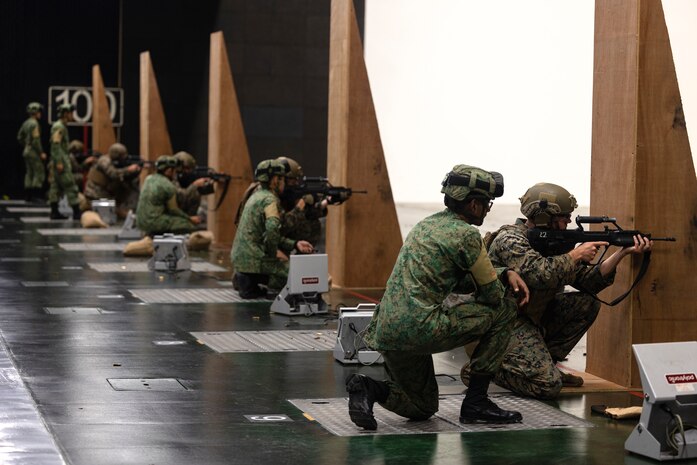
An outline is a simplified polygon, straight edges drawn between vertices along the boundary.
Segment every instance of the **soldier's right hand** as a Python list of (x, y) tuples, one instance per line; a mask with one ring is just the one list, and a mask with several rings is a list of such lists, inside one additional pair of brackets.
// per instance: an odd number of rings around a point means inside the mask
[(569, 252), (568, 253), (572, 258), (576, 262), (580, 262), (591, 263), (595, 258), (600, 247), (606, 247), (610, 244), (607, 242), (597, 241), (599, 242), (588, 242), (582, 243), (577, 247)]
[(313, 252), (314, 250), (312, 244), (307, 241), (303, 240), (300, 240), (296, 242), (295, 247), (298, 251), (299, 252), (303, 254), (308, 254)]
[(201, 217), (197, 215), (193, 216), (190, 216), (189, 218), (191, 222), (195, 225), (199, 225), (201, 222)]

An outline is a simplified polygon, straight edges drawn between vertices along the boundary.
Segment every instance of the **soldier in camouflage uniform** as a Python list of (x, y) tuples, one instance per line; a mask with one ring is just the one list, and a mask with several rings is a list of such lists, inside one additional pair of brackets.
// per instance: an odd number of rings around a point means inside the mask
[(136, 221), (139, 229), (149, 236), (167, 233), (183, 234), (193, 232), (197, 229), (196, 225), (200, 223), (200, 218), (196, 216), (189, 216), (177, 206), (176, 189), (172, 181), (176, 173), (178, 162), (173, 156), (161, 155), (156, 161), (157, 172), (148, 176), (142, 186), (136, 212)]
[(62, 196), (66, 195), (69, 205), (73, 208), (73, 220), (80, 220), (81, 212), (79, 207), (78, 188), (73, 173), (68, 151), (69, 143), (69, 137), (67, 123), (73, 120), (74, 107), (70, 104), (61, 104), (58, 108), (57, 114), (59, 119), (52, 125), (50, 138), (51, 146), (51, 156), (49, 166), (49, 185), (48, 200), (51, 208), (50, 219), (67, 219), (58, 210), (58, 202)]
[[(353, 374), (346, 381), (349, 398), (349, 415), (355, 424), (369, 430), (378, 428), (372, 409), (375, 401), (387, 409), (412, 420), (426, 420), (438, 411), (438, 388), (434, 373), (432, 354), (457, 348), (476, 340), (480, 340), (472, 359), (473, 372), (460, 413), (460, 422), (512, 423), (523, 420), (519, 412), (502, 410), (488, 398), (487, 391), (490, 381), (499, 368), (507, 347), (516, 313), (516, 301), (506, 294), (506, 285), (520, 294), (520, 305), (526, 303), (528, 290), (516, 272), (504, 268), (496, 270), (491, 264), (476, 226), (480, 226), (489, 210), (493, 199), (503, 194), (503, 178), (498, 174), (465, 165), (456, 165), (442, 183), (446, 209), (422, 220), (411, 230), (400, 252), (384, 293), (364, 337), (367, 345), (382, 352), (389, 381), (377, 381), (363, 375)], [(456, 290), (461, 293), (474, 292), (474, 300), (447, 309), (443, 304), (447, 296)]]
[(118, 217), (125, 218), (128, 211), (136, 206), (138, 195), (138, 176), (141, 170), (139, 164), (135, 163), (125, 165), (128, 154), (127, 149), (123, 144), (116, 143), (109, 147), (108, 153), (99, 157), (97, 161), (90, 169), (87, 176), (87, 183), (85, 189), (85, 196), (90, 206), (92, 200), (107, 199), (114, 199), (116, 204), (116, 212)]
[(204, 177), (193, 179), (192, 174), (196, 167), (196, 160), (192, 155), (184, 151), (180, 151), (173, 156), (179, 161), (179, 171), (174, 181), (177, 191), (177, 201), (181, 209), (190, 215), (197, 215), (201, 206), (202, 200), (202, 196), (213, 194), (215, 190), (214, 183), (210, 178)]
[(96, 160), (95, 156), (86, 154), (83, 143), (78, 140), (72, 140), (69, 144), (68, 151), (72, 169), (79, 190), (82, 191), (85, 183), (85, 174), (90, 168)]
[[(566, 253), (546, 257), (533, 249), (528, 240), (527, 231), (532, 228), (544, 228), (564, 230), (570, 222), (571, 214), (577, 205), (575, 198), (563, 187), (548, 183), (539, 183), (530, 188), (521, 199), (521, 211), (526, 218), (518, 220), (515, 225), (504, 226), (497, 231), (489, 246), (489, 255), (494, 265), (515, 269), (529, 286), (531, 295), (529, 303), (518, 315), (508, 349), (495, 379), (496, 383), (518, 394), (544, 399), (551, 399), (557, 396), (563, 386), (579, 386), (583, 384), (583, 378), (559, 371), (555, 363), (564, 359), (594, 322), (601, 304), (592, 296), (613, 283), (616, 267), (623, 258), (632, 253), (639, 254), (651, 250), (651, 242), (644, 237), (635, 236), (635, 246), (621, 249), (599, 264), (590, 265), (600, 247), (607, 246), (607, 242), (593, 242), (583, 243)], [(585, 291), (564, 293), (565, 284)], [(467, 366), (463, 369), (463, 378), (467, 378), (469, 370)]]
[(28, 201), (41, 196), (41, 191), (45, 177), (45, 168), (43, 162), (47, 157), (42, 148), (40, 128), (39, 121), (42, 116), (43, 106), (39, 103), (35, 102), (31, 102), (27, 107), (28, 118), (22, 125), (18, 132), (17, 137), (18, 141), (23, 148), (23, 155), (26, 169), (24, 181), (25, 194)]
[(321, 219), (327, 215), (328, 200), (324, 199), (317, 202), (311, 194), (299, 195), (295, 188), (302, 183), (304, 176), (303, 168), (294, 160), (287, 157), (278, 157), (277, 160), (283, 164), (286, 170), (286, 187), (281, 197), (281, 202), (284, 212), (282, 220), (282, 234), (286, 237), (297, 240), (306, 240), (316, 247), (319, 243), (321, 236)]
[(260, 162), (255, 171), (255, 179), (260, 183), (260, 187), (252, 193), (243, 208), (231, 252), (231, 260), (235, 269), (233, 280), (242, 298), (257, 298), (267, 294), (258, 285), (267, 283), (270, 289), (279, 289), (287, 282), (288, 266), (288, 254), (295, 250), (301, 253), (310, 253), (314, 250), (309, 242), (301, 240), (296, 241), (281, 236), (281, 210), (279, 196), (285, 186), (285, 168), (280, 162), (273, 160), (265, 160)]

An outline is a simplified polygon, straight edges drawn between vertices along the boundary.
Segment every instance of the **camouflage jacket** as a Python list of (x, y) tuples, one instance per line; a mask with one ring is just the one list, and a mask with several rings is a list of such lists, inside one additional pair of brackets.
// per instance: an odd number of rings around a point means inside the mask
[(474, 293), (476, 303), (498, 307), (504, 297), (505, 289), (499, 278), (504, 269), (494, 270), (488, 257), (478, 230), (451, 211), (446, 209), (422, 220), (411, 230), (399, 254), (382, 299), (372, 320), (369, 345), (380, 350), (427, 350), (432, 341), (448, 337), (447, 330), (450, 325), (451, 314), (458, 311), (458, 307), (445, 308), (443, 302), (450, 293)]
[(34, 154), (39, 156), (43, 151), (40, 135), (40, 126), (38, 121), (36, 118), (30, 117), (23, 123), (18, 132), (17, 137), (19, 143), (24, 149), (24, 155)]
[(189, 219), (189, 216), (178, 207), (171, 209), (167, 206), (171, 199), (176, 196), (176, 188), (169, 178), (159, 173), (155, 173), (148, 176), (145, 180), (142, 187), (137, 205), (136, 214), (137, 223), (139, 228), (146, 231), (153, 229), (157, 229), (157, 222), (160, 216), (167, 214)]
[(214, 193), (214, 183), (210, 182), (206, 183), (202, 186), (198, 187), (193, 184), (189, 184), (186, 188), (181, 187), (179, 180), (175, 178), (173, 182), (177, 190), (177, 203), (183, 211), (192, 216), (197, 214), (202, 201), (202, 196), (209, 195)]
[(276, 253), (279, 248), (287, 253), (293, 250), (296, 242), (281, 235), (281, 210), (279, 198), (274, 192), (262, 186), (251, 195), (245, 204), (240, 219), (231, 252), (231, 260), (236, 271), (246, 273), (262, 273), (269, 268), (268, 264), (277, 262)]
[(501, 266), (511, 268), (518, 272), (529, 288), (531, 294), (529, 303), (523, 310), (532, 321), (539, 325), (543, 314), (555, 295), (564, 291), (566, 285), (574, 286), (595, 294), (612, 284), (615, 275), (614, 271), (603, 279), (598, 266), (585, 265), (581, 263), (575, 264), (569, 254), (545, 257), (533, 249), (527, 238), (527, 227), (524, 220), (518, 219), (515, 225), (506, 225), (499, 229), (489, 247), (489, 256), (494, 266)]
[(60, 119), (53, 123), (51, 130), (51, 135), (50, 139), (51, 143), (51, 154), (50, 158), (52, 166), (54, 167), (59, 163), (63, 164), (64, 172), (68, 171), (72, 172), (72, 167), (68, 153), (69, 137), (67, 128), (63, 121)]
[(303, 198), (305, 201), (305, 207), (301, 211), (297, 206), (293, 206), (285, 211), (282, 218), (282, 234), (287, 237), (296, 240), (306, 240), (315, 246), (319, 243), (321, 236), (321, 225), (320, 218), (326, 215), (327, 209), (321, 209), (318, 203), (314, 203), (314, 199), (310, 194)]
[(117, 168), (108, 154), (104, 154), (99, 157), (97, 161), (90, 169), (87, 175), (87, 181), (85, 189), (85, 196), (89, 199), (114, 198), (118, 189), (123, 185), (130, 184), (130, 180), (138, 175), (138, 172), (129, 173), (126, 167), (121, 168)]

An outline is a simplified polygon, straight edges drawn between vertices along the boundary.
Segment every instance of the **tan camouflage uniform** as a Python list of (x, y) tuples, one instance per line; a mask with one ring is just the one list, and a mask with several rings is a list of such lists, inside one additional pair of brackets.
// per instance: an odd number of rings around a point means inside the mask
[(99, 157), (97, 161), (90, 169), (87, 175), (87, 181), (84, 194), (88, 201), (97, 200), (103, 198), (116, 200), (116, 209), (126, 210), (135, 207), (137, 203), (138, 189), (133, 182), (138, 179), (139, 172), (128, 172), (127, 167), (119, 168), (114, 165), (114, 161), (107, 153)]
[(29, 117), (22, 125), (18, 133), (17, 137), (20, 144), (23, 148), (23, 155), (26, 169), (24, 181), (24, 185), (25, 189), (38, 189), (42, 187), (46, 176), (43, 162), (40, 157), (43, 152), (40, 135), (40, 126), (38, 120), (33, 117)]
[(530, 301), (518, 317), (501, 367), (494, 379), (495, 383), (522, 395), (546, 399), (556, 397), (562, 386), (561, 376), (555, 363), (564, 359), (593, 323), (601, 305), (589, 295), (581, 292), (564, 293), (565, 285), (582, 288), (594, 294), (611, 285), (614, 279), (614, 271), (603, 279), (599, 267), (574, 263), (570, 255), (566, 254), (548, 257), (544, 257), (532, 248), (527, 238), (527, 227), (524, 220), (519, 219), (515, 225), (503, 226), (496, 234), (489, 247), (489, 256), (494, 266), (513, 268), (523, 278), (530, 290)]
[[(479, 340), (472, 359), (472, 369), (478, 374), (493, 374), (498, 370), (507, 347), (516, 313), (516, 302), (505, 295), (505, 288), (499, 278), (504, 269), (495, 270), (487, 256), (479, 231), (448, 209), (420, 221), (410, 232), (399, 254), (384, 295), (365, 335), (366, 342), (383, 354), (389, 377), (389, 395), (383, 407), (402, 416), (413, 419), (426, 419), (438, 411), (438, 388), (434, 373), (432, 354), (449, 350)], [(451, 292), (466, 293), (474, 291), (475, 300), (448, 308), (442, 304)]]

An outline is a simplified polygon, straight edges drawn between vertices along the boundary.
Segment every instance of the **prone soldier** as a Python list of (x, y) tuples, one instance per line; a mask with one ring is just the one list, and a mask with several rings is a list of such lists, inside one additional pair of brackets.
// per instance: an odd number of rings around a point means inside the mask
[(42, 116), (43, 106), (37, 102), (30, 102), (26, 109), (28, 116), (20, 128), (17, 135), (18, 141), (23, 148), (23, 155), (26, 170), (24, 180), (25, 197), (27, 201), (33, 200), (35, 198), (40, 198), (42, 189), (46, 176), (44, 162), (47, 157), (43, 150), (41, 139), (41, 134), (39, 122)]

